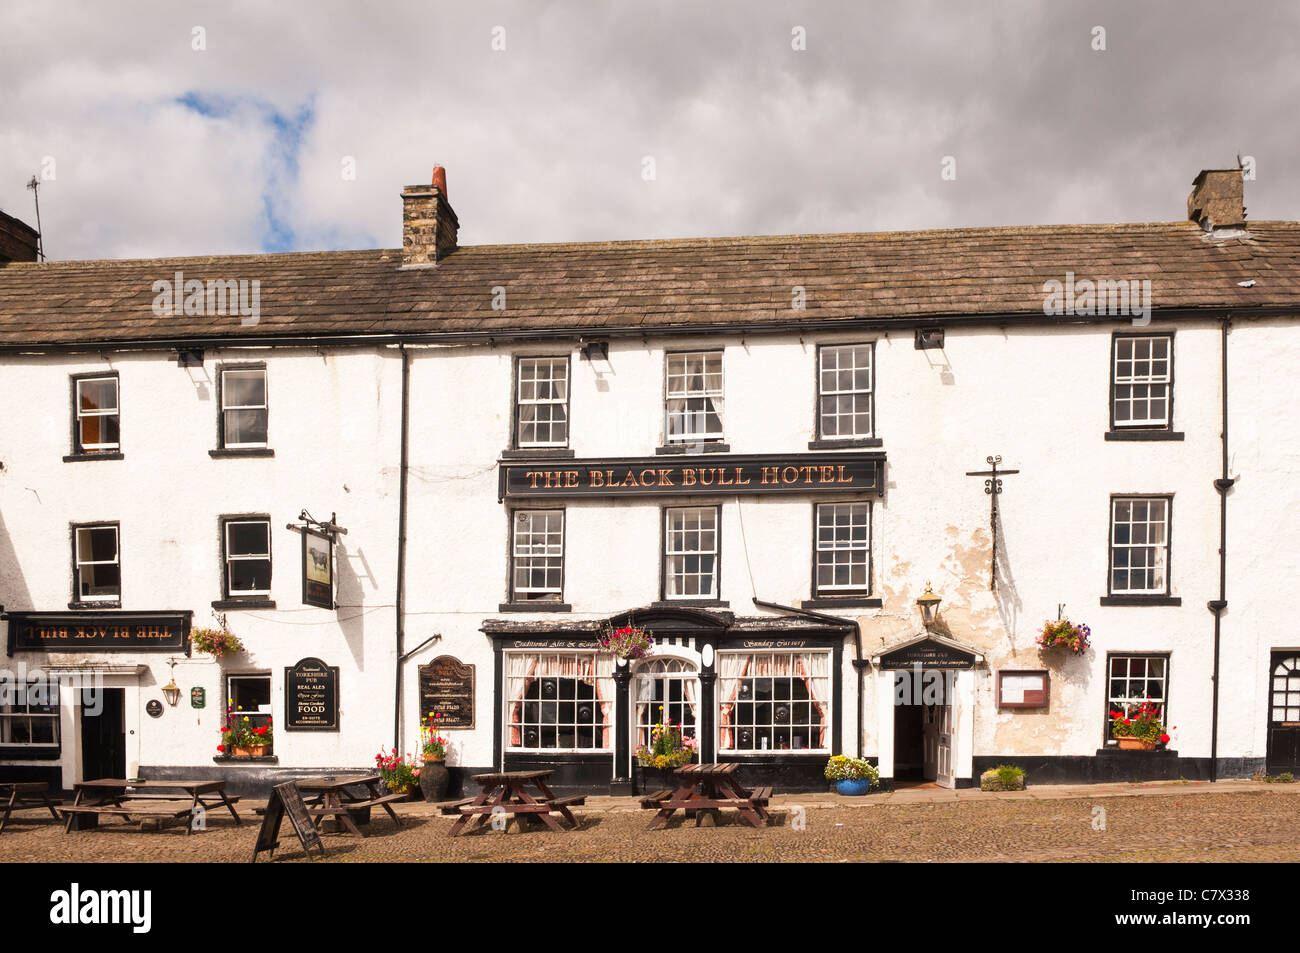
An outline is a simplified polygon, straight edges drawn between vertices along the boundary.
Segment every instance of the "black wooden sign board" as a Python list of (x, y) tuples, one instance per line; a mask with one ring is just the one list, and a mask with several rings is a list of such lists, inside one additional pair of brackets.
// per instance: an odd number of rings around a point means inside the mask
[(440, 656), (428, 664), (419, 667), (419, 677), (421, 724), (428, 724), (429, 714), (438, 714), (436, 725), (438, 729), (474, 728), (474, 688), (475, 666), (462, 664), (456, 657)]
[(304, 658), (293, 667), (285, 669), (285, 730), (295, 731), (300, 730), (339, 731), (339, 667), (327, 665), (318, 658)]
[(335, 608), (333, 593), (333, 541), (331, 537), (307, 527), (301, 530), (302, 542), (302, 604), (331, 610)]
[(860, 453), (822, 453), (774, 455), (739, 455), (711, 454), (703, 456), (591, 459), (557, 462), (501, 463), (499, 475), (499, 500), (530, 498), (669, 496), (712, 494), (861, 494), (869, 491), (883, 496), (885, 454), (879, 451)]
[(269, 851), (273, 859), (274, 850), (279, 846), (279, 833), (283, 819), (287, 815), (309, 859), (314, 860), (310, 850), (314, 847), (319, 850), (322, 857), (325, 853), (322, 842), (296, 783), (291, 781), (273, 787), (253, 851), (251, 862), (255, 863), (260, 853)]
[(928, 639), (923, 641), (888, 652), (880, 657), (880, 668), (885, 670), (912, 669), (919, 667), (923, 669), (971, 669), (975, 666), (973, 655)]
[(16, 651), (72, 652), (87, 651), (164, 651), (190, 653), (191, 611), (179, 612), (120, 613), (108, 612), (91, 615), (72, 612), (12, 612), (8, 614), (8, 652), (11, 656)]

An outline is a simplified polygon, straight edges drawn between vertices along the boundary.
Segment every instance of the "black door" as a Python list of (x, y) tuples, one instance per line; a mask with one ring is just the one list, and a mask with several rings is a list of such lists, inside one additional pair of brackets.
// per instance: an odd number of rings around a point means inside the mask
[(1272, 652), (1269, 682), (1269, 717), (1267, 751), (1267, 773), (1272, 774), (1288, 773), (1300, 774), (1300, 652)]
[(86, 780), (105, 778), (124, 778), (126, 774), (126, 747), (124, 709), (124, 688), (83, 691), (81, 702), (82, 758), (82, 778)]

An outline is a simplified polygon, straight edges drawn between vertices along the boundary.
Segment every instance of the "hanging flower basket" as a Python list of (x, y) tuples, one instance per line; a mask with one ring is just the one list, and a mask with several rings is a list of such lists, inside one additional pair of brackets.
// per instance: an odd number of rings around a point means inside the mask
[(1090, 648), (1090, 628), (1085, 624), (1075, 624), (1066, 618), (1055, 621), (1048, 621), (1044, 623), (1036, 641), (1040, 650), (1064, 649), (1074, 655), (1083, 655)]
[(654, 645), (654, 639), (648, 632), (630, 625), (616, 630), (606, 630), (598, 639), (598, 645), (601, 652), (626, 660), (633, 660), (646, 657)]
[(202, 628), (191, 630), (190, 636), (193, 647), (199, 651), (208, 653), (219, 659), (223, 658), (228, 654), (232, 654), (245, 651), (244, 647), (239, 638), (224, 627), (219, 629)]

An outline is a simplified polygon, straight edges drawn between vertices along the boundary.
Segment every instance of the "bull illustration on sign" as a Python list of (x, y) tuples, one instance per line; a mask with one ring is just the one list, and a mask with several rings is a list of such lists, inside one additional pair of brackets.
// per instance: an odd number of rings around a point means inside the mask
[(289, 528), (301, 533), (303, 543), (302, 564), (302, 601), (306, 605), (335, 610), (333, 570), (333, 547), (338, 536), (346, 534), (347, 530), (337, 524), (337, 515), (333, 513), (328, 521), (316, 521), (305, 508), (298, 517), (303, 525), (289, 524)]

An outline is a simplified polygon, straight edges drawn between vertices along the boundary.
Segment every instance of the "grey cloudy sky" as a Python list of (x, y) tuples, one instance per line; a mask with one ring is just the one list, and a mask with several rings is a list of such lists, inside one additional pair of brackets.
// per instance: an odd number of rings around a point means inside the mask
[[(33, 221), (30, 176), (49, 172), (40, 192), (48, 254), (54, 260), (399, 246), (400, 187), (427, 180), (435, 160), (445, 165), (464, 244), (887, 230), (966, 226), (1182, 219), (1191, 180), (1200, 168), (1232, 166), (1238, 153), (1256, 157), (1257, 179), (1246, 184), (1249, 213), (1255, 219), (1300, 219), (1300, 6), (1292, 2), (799, 2), (388, 2), (80, 3), (10, 0), (0, 12), (0, 210)], [(940, 178), (945, 155), (956, 159), (956, 180)], [(807, 49), (792, 49), (793, 28), (804, 28)], [(355, 180), (342, 176), (345, 156), (355, 158)], [(1105, 29), (1105, 51), (1093, 50), (1096, 26)], [(646, 156), (654, 158), (655, 179), (642, 178)], [(504, 50), (492, 49), (496, 27), (504, 28)], [(196, 26), (207, 48), (193, 49)]]

